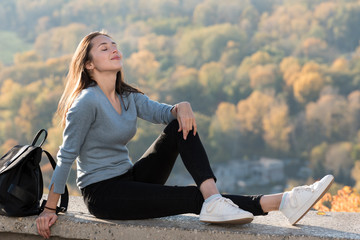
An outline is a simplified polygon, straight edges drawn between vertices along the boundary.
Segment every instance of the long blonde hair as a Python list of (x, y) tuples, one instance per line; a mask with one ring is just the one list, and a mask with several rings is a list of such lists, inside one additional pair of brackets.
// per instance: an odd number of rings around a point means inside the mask
[[(65, 88), (58, 105), (57, 112), (56, 112), (61, 119), (61, 124), (64, 128), (66, 120), (66, 114), (76, 98), (83, 89), (85, 89), (91, 85), (97, 85), (96, 81), (92, 79), (85, 66), (87, 62), (92, 60), (92, 55), (91, 57), (90, 51), (93, 46), (91, 40), (100, 35), (106, 36), (112, 38), (104, 32), (98, 32), (93, 32), (84, 37), (79, 44), (73, 56), (69, 67), (69, 71), (66, 78), (66, 84)], [(116, 84), (115, 89), (117, 93), (121, 96), (125, 93), (135, 92), (138, 93), (143, 93), (139, 90), (131, 86), (124, 82), (124, 78), (123, 71), (118, 71), (116, 78)]]

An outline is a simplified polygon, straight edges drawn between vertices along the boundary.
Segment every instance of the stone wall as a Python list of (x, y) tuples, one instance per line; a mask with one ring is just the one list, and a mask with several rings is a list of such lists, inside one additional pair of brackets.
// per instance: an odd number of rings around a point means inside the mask
[[(89, 214), (82, 201), (82, 197), (70, 197), (69, 209), (66, 214), (59, 214), (59, 218), (56, 224), (51, 228), (52, 232), (52, 239), (56, 240), (61, 239), (117, 239), (185, 239), (223, 240), (236, 239), (280, 239), (307, 239), (311, 240), (320, 239), (360, 239), (360, 213), (327, 213), (324, 215), (318, 215), (316, 211), (310, 211), (296, 226), (291, 226), (280, 212), (272, 212), (267, 216), (255, 217), (254, 221), (250, 224), (240, 225), (212, 225), (199, 222), (197, 215), (181, 215), (170, 217), (156, 219), (129, 221), (121, 221), (103, 220), (97, 219)], [(17, 218), (0, 216), (0, 239), (3, 240), (43, 239), (37, 233), (35, 221), (36, 216), (24, 217)]]

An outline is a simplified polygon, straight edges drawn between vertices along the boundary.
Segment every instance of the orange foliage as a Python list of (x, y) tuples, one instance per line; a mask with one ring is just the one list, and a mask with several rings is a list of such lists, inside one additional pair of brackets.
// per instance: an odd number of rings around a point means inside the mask
[(319, 211), (330, 212), (328, 211), (335, 212), (360, 212), (360, 194), (355, 190), (348, 186), (346, 186), (340, 190), (338, 190), (337, 195), (332, 196), (330, 193), (326, 193), (314, 206), (314, 210), (315, 209)]

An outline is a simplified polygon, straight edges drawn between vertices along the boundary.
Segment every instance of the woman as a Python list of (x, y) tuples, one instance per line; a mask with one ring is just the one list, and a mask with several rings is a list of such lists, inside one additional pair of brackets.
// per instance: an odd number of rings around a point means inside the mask
[[(281, 210), (292, 224), (296, 223), (327, 190), (333, 181), (333, 177), (329, 175), (312, 185), (295, 188), (290, 192), (268, 195), (249, 196), (227, 195), (221, 196), (215, 184), (216, 179), (210, 167), (208, 159), (197, 132), (197, 127), (193, 112), (189, 103), (182, 102), (172, 106), (152, 101), (137, 89), (125, 83), (122, 74), (122, 54), (118, 50), (116, 44), (106, 33), (95, 32), (86, 36), (80, 43), (72, 59), (68, 75), (65, 90), (59, 103), (58, 113), (62, 118), (64, 127), (63, 142), (57, 156), (57, 165), (50, 184), (50, 190), (45, 208), (36, 220), (39, 234), (46, 238), (50, 238), (50, 227), (58, 219), (55, 210), (60, 196), (64, 191), (64, 187), (73, 161), (77, 158), (77, 184), (81, 190), (86, 205), (91, 213), (99, 218), (116, 219), (136, 219), (153, 218), (186, 213), (200, 214), (200, 221), (212, 223), (233, 223), (242, 224), (251, 222), (254, 215), (266, 215), (268, 211)], [(126, 144), (135, 135), (137, 117), (156, 123), (168, 124), (161, 134), (135, 165), (130, 161)], [(197, 186), (176, 187), (164, 185), (172, 169), (178, 154), (180, 154), (185, 166), (196, 182)]]

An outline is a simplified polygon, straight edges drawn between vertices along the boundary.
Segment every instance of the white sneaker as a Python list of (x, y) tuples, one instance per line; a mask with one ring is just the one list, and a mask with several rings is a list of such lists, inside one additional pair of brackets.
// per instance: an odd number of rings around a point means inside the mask
[(290, 192), (286, 192), (283, 197), (285, 197), (283, 205), (280, 210), (288, 219), (291, 224), (293, 225), (297, 223), (310, 209), (327, 191), (330, 187), (335, 178), (331, 175), (327, 175), (320, 180), (309, 186), (306, 185), (293, 188)]
[(234, 224), (243, 224), (250, 223), (254, 217), (252, 213), (245, 211), (241, 209), (229, 199), (222, 197), (214, 199), (207, 203), (204, 202), (200, 214), (200, 221), (210, 223), (216, 223), (221, 224), (219, 223)]

